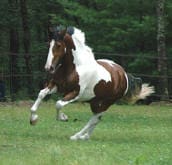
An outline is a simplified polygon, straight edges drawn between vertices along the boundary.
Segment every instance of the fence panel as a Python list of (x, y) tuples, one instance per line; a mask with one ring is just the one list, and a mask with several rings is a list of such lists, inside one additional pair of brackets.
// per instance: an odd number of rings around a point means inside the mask
[[(15, 73), (13, 71), (14, 68), (10, 66), (9, 54), (8, 52), (4, 53), (0, 53), (0, 64), (1, 62), (0, 71), (0, 99), (1, 101), (7, 99), (7, 100), (26, 99), (35, 98), (37, 95), (39, 90), (44, 87), (44, 83), (48, 78), (47, 74), (44, 70), (44, 66), (43, 68), (46, 58), (46, 53), (42, 54), (39, 54), (29, 53), (32, 54), (31, 59), (34, 64), (35, 57), (39, 58), (42, 57), (45, 59), (40, 62), (35, 66), (31, 66), (32, 68), (32, 72), (31, 74), (27, 74), (24, 61), (25, 61), (24, 56), (23, 54), (13, 54), (13, 55), (18, 57), (18, 66), (16, 66), (18, 71), (19, 72)], [(129, 72), (135, 76), (140, 77), (144, 80), (143, 81), (155, 86), (156, 90), (157, 89), (159, 84), (159, 80), (164, 78), (168, 78), (169, 85), (168, 89), (169, 93), (169, 96), (172, 100), (172, 75), (164, 75), (152, 74), (156, 69), (152, 70), (152, 73), (148, 72), (147, 71), (149, 71), (149, 68), (146, 72), (142, 71), (142, 67), (138, 68), (139, 72), (135, 71), (134, 73), (130, 68), (132, 67), (129, 67), (127, 62), (129, 61), (131, 64), (131, 61), (140, 58), (148, 60), (150, 63), (150, 61), (154, 62), (154, 65), (156, 65), (155, 63), (158, 59), (158, 57), (154, 56), (146, 56), (138, 57), (137, 55), (131, 54), (123, 54), (105, 53), (95, 52), (95, 56), (97, 60), (99, 58), (104, 58), (111, 59), (120, 64), (125, 68), (127, 72)], [(32, 80), (33, 90), (32, 94), (28, 92), (28, 86), (27, 81), (29, 77)], [(152, 95), (154, 99), (158, 99), (163, 96), (162, 95), (162, 94), (156, 92), (156, 93)], [(171, 59), (169, 56), (168, 61), (172, 62), (172, 57)]]

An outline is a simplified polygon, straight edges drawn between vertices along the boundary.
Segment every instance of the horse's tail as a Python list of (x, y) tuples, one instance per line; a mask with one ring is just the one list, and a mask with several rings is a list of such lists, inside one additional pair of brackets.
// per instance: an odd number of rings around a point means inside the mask
[(138, 99), (144, 99), (148, 96), (149, 96), (155, 92), (154, 87), (155, 86), (148, 86), (150, 85), (145, 83), (141, 85), (143, 86), (142, 87), (140, 92), (138, 96)]
[(149, 96), (153, 93), (155, 92), (155, 91), (153, 86), (149, 86), (149, 84), (143, 83), (142, 82), (141, 78), (139, 78), (135, 77), (130, 74), (127, 74), (128, 80), (128, 90), (124, 98), (124, 100), (125, 100), (130, 103), (134, 103), (139, 100), (144, 99), (148, 96)]

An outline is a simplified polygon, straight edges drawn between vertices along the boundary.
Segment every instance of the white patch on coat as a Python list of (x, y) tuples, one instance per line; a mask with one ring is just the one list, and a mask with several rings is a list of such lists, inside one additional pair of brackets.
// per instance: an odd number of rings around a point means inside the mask
[(78, 100), (83, 101), (85, 101), (95, 97), (94, 88), (99, 82), (101, 80), (107, 81), (105, 82), (111, 81), (111, 76), (109, 72), (102, 66), (98, 64), (94, 57), (94, 55), (91, 48), (86, 45), (85, 42), (85, 37), (84, 33), (80, 30), (76, 28), (74, 28), (74, 33), (72, 36), (72, 38), (76, 48), (76, 50), (72, 50), (72, 51), (74, 58), (74, 63), (76, 67), (76, 70), (79, 75), (79, 81), (80, 89), (79, 96)]
[(96, 61), (100, 61), (105, 62), (112, 66), (113, 68), (113, 65), (117, 64), (114, 62), (114, 61), (106, 59), (99, 59)]
[(107, 59), (99, 59), (96, 61), (100, 61), (105, 62), (112, 66), (113, 68), (113, 65), (119, 65), (117, 66), (122, 67), (120, 65), (111, 60)]
[(92, 53), (92, 49), (85, 44), (85, 34), (80, 30), (76, 28), (74, 28), (74, 34), (72, 36), (73, 41), (76, 48), (77, 49), (73, 50), (72, 51), (74, 58), (74, 62), (76, 66), (77, 64), (77, 66), (96, 63), (93, 52)]
[(45, 69), (48, 70), (50, 69), (52, 62), (53, 58), (53, 54), (52, 50), (55, 43), (55, 42), (54, 38), (53, 40), (51, 40), (48, 54), (47, 60), (45, 65)]

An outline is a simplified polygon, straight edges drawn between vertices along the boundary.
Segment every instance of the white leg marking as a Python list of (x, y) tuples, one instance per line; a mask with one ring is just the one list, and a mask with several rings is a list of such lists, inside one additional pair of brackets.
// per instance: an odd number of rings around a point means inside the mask
[(93, 131), (100, 119), (99, 119), (102, 115), (102, 113), (98, 113), (100, 114), (97, 114), (93, 116), (92, 117), (82, 130), (77, 133), (69, 138), (72, 140), (79, 140), (77, 139), (85, 140), (89, 139), (89, 138), (91, 135)]
[(50, 91), (50, 89), (46, 88), (42, 90), (41, 90), (38, 95), (38, 97), (35, 102), (33, 106), (31, 108), (31, 112), (35, 112), (40, 104), (42, 100)]
[(67, 105), (69, 103), (66, 101), (67, 102), (60, 100), (56, 102), (57, 116), (57, 120), (66, 121), (68, 121), (68, 116), (66, 115), (62, 112), (59, 111), (61, 110), (63, 106)]
[(54, 93), (58, 90), (57, 89), (55, 86), (53, 89), (50, 90), (48, 87), (44, 89), (39, 92), (38, 97), (35, 102), (31, 108), (31, 113), (30, 122), (33, 126), (35, 124), (38, 119), (38, 114), (37, 116), (36, 112), (41, 102), (45, 97), (46, 95)]
[(56, 103), (57, 116), (57, 120), (66, 121), (68, 121), (68, 116), (62, 112), (60, 110), (66, 105), (77, 100), (78, 98), (77, 96), (76, 98), (71, 100), (67, 101), (58, 100)]

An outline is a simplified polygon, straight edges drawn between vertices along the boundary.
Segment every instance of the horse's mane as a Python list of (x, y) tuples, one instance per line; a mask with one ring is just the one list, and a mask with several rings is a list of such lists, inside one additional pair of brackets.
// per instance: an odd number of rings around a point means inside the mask
[(85, 33), (80, 30), (81, 29), (75, 28), (74, 29), (74, 35), (73, 33), (72, 38), (76, 48), (76, 51), (73, 51), (73, 55), (76, 57), (77, 63), (78, 64), (83, 64), (93, 62), (95, 62), (94, 53), (93, 55), (92, 49), (88, 46), (86, 45), (85, 40)]
[(85, 33), (80, 30), (81, 29), (75, 28), (74, 29), (74, 37), (80, 42), (84, 44), (85, 44)]

